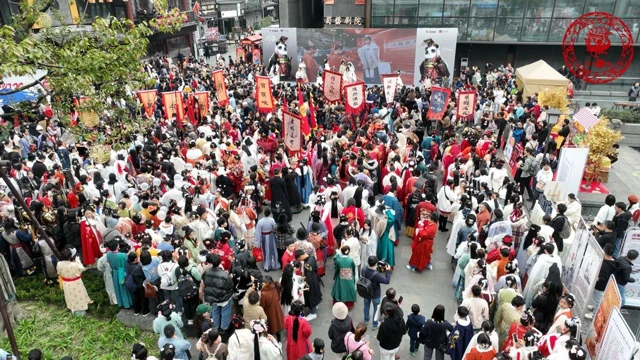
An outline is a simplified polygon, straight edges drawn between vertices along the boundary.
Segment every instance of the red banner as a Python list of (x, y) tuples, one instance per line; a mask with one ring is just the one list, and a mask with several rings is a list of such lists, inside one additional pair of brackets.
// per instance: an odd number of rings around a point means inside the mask
[(155, 102), (157, 94), (157, 90), (147, 90), (145, 91), (137, 91), (137, 95), (144, 109), (146, 114), (149, 118), (153, 117), (155, 106)]
[(219, 105), (224, 106), (228, 104), (229, 102), (228, 94), (227, 93), (223, 70), (217, 70), (212, 73), (215, 85), (216, 91), (216, 96), (218, 100)]
[(394, 102), (394, 99), (397, 89), (398, 80), (397, 79), (398, 75), (394, 74), (382, 74), (383, 81), (384, 91), (387, 104), (390, 104)]
[(355, 0), (355, 5), (365, 5), (366, 0)]
[(196, 92), (195, 95), (198, 101), (198, 103), (200, 114), (203, 118), (207, 115), (209, 114), (209, 92), (203, 91), (205, 92)]
[(283, 135), (284, 143), (287, 148), (290, 152), (298, 152), (301, 150), (302, 136), (301, 123), (302, 121), (300, 117), (291, 113), (287, 111), (283, 111)]
[(261, 50), (258, 48), (254, 48), (252, 51), (252, 58), (253, 64), (259, 65), (261, 62)]
[(364, 82), (356, 82), (358, 83), (351, 84), (344, 87), (345, 97), (345, 113), (358, 114), (363, 110), (366, 101), (365, 96), (365, 86)]
[(269, 78), (265, 76), (255, 76), (256, 84), (256, 96), (257, 108), (260, 113), (267, 113), (271, 112), (275, 110), (275, 104), (272, 93), (271, 88), (271, 82)]
[(245, 62), (246, 60), (246, 55), (245, 51), (243, 47), (240, 46), (236, 48), (236, 60), (239, 61)]
[(456, 115), (457, 120), (464, 121), (470, 121), (474, 119), (474, 115), (476, 99), (476, 91), (465, 91), (458, 93), (458, 103)]
[(438, 87), (432, 87), (432, 92), (430, 100), (429, 109), (427, 115), (427, 119), (432, 120), (441, 120), (443, 116), (447, 109), (449, 97), (452, 90)]
[(341, 73), (329, 70), (324, 70), (323, 75), (323, 94), (325, 98), (328, 103), (335, 103), (341, 101), (342, 97), (342, 75)]
[(162, 93), (162, 100), (165, 111), (165, 119), (172, 119), (174, 114), (175, 114), (179, 124), (181, 124), (183, 120), (184, 116), (184, 109), (182, 93), (178, 91), (172, 92), (166, 92)]

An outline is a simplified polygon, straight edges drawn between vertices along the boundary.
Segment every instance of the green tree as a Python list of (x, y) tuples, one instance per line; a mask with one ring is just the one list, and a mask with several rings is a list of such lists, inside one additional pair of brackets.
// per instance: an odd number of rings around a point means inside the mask
[[(154, 1), (158, 18), (134, 24), (127, 19), (109, 18), (94, 18), (89, 29), (78, 30), (76, 26), (63, 25), (37, 31), (32, 29), (42, 14), (51, 7), (53, 0), (37, 0), (32, 2), (21, 1), (21, 14), (14, 17), (13, 24), (0, 27), (0, 75), (33, 75), (37, 69), (47, 70), (47, 76), (9, 92), (23, 91), (41, 84), (46, 78), (51, 88), (36, 101), (43, 102), (50, 95), (52, 107), (64, 124), (70, 125), (70, 114), (77, 110), (72, 98), (85, 95), (90, 100), (82, 103), (79, 110), (88, 115), (75, 126), (66, 126), (72, 133), (89, 141), (99, 141), (116, 145), (121, 138), (137, 127), (141, 126), (137, 111), (130, 111), (136, 101), (126, 95), (126, 89), (136, 90), (145, 88), (146, 74), (143, 70), (141, 60), (147, 54), (148, 36), (156, 32), (172, 32), (182, 27), (184, 19), (177, 9), (166, 10), (166, 1)], [(126, 100), (130, 109), (116, 109), (108, 105), (108, 98)], [(106, 109), (111, 113), (108, 117), (96, 114), (104, 114)], [(22, 108), (26, 113), (34, 109)], [(5, 117), (13, 117), (12, 113)]]

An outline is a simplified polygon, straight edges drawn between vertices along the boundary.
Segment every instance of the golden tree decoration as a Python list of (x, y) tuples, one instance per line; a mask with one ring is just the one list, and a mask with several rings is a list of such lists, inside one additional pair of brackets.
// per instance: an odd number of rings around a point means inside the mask
[(606, 116), (600, 116), (598, 123), (590, 129), (584, 141), (581, 145), (589, 148), (589, 152), (585, 174), (585, 188), (589, 188), (593, 181), (597, 181), (602, 171), (610, 167), (610, 161), (609, 157), (615, 155), (615, 149), (613, 145), (619, 142), (623, 137), (619, 131), (615, 131), (607, 127), (609, 120)]
[(111, 147), (107, 145), (101, 144), (92, 144), (89, 151), (89, 157), (93, 162), (95, 164), (104, 164), (110, 161), (111, 151)]
[(564, 114), (569, 114), (569, 108), (570, 102), (567, 96), (565, 88), (556, 87), (551, 89), (546, 89), (542, 91), (538, 94), (538, 101), (541, 106), (547, 105), (550, 109), (554, 108), (558, 110)]

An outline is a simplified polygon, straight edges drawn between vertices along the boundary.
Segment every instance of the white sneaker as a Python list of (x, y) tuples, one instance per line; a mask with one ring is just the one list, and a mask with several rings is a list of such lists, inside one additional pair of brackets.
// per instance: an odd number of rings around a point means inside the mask
[(193, 325), (193, 320), (188, 320), (188, 325)]
[(594, 310), (594, 306), (592, 305), (588, 305), (587, 308), (589, 311), (593, 311)]
[(593, 320), (594, 316), (594, 314), (592, 313), (588, 313), (584, 315), (585, 318), (589, 320)]
[(427, 268), (429, 269), (427, 270), (433, 270), (433, 265), (432, 264), (428, 264)]
[(317, 315), (315, 314), (310, 314), (304, 318), (308, 321), (311, 321), (317, 318)]

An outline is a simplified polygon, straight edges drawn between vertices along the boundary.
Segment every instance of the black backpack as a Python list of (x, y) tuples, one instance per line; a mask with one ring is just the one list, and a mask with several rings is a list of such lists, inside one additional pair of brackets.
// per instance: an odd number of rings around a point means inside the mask
[(356, 284), (357, 291), (360, 296), (366, 299), (370, 299), (373, 297), (374, 291), (373, 285), (372, 281), (363, 274), (360, 275), (362, 275), (358, 280)]
[(178, 279), (178, 288), (177, 290), (179, 295), (184, 299), (188, 299), (192, 298), (198, 294), (198, 287), (195, 282), (192, 276), (190, 271), (185, 271), (179, 268), (175, 271)]

